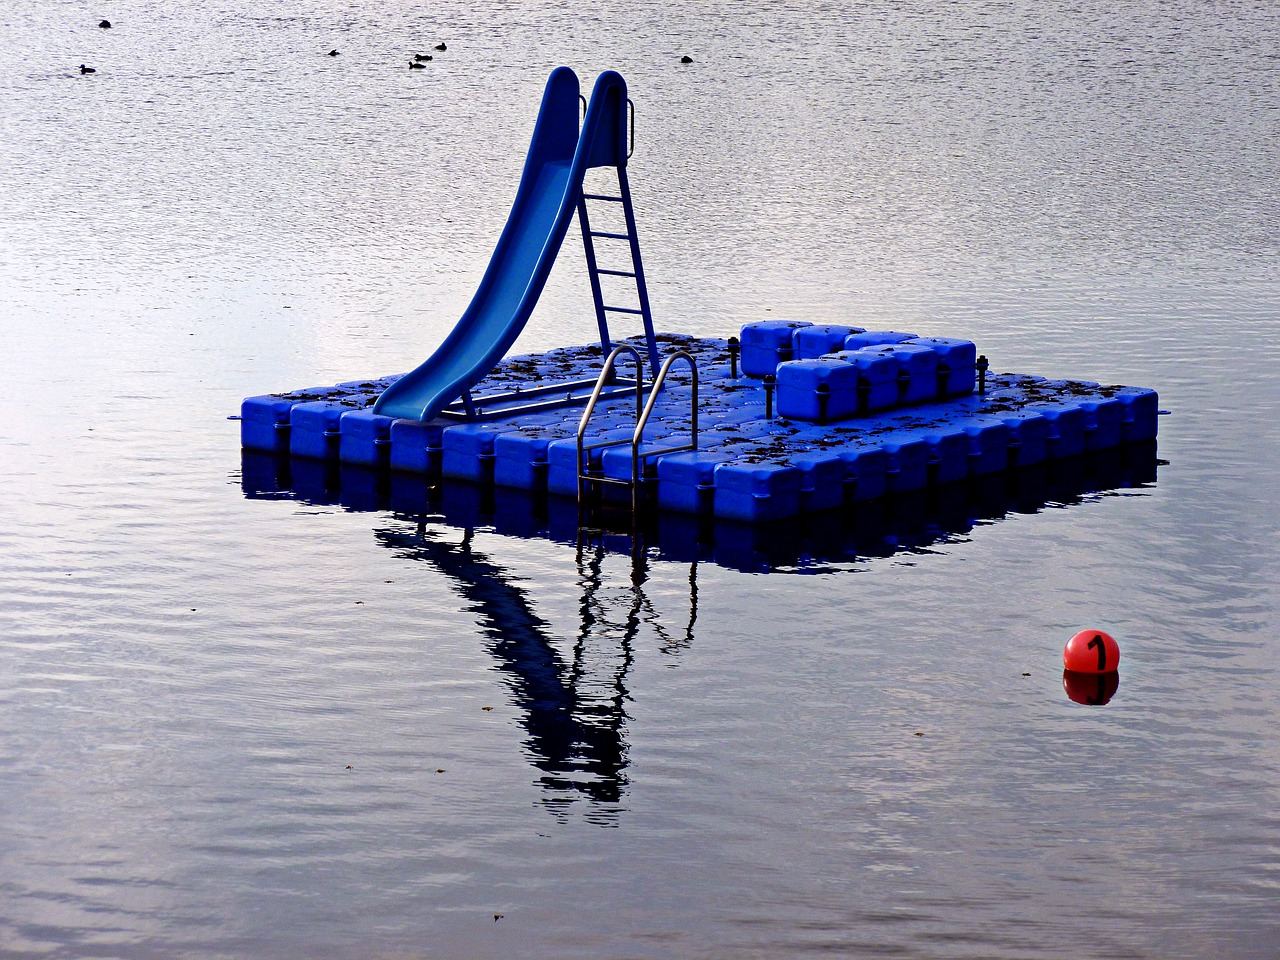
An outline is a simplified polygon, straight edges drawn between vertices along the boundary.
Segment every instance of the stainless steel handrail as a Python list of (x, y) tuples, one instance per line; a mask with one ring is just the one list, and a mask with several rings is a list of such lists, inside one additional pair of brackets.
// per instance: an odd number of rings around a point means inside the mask
[(639, 464), (640, 458), (639, 449), (645, 428), (655, 405), (661, 388), (673, 363), (681, 358), (689, 363), (692, 376), (691, 409), (691, 440), (688, 444), (647, 451), (644, 456), (648, 457), (697, 449), (698, 423), (698, 371), (695, 359), (687, 351), (676, 351), (667, 357), (653, 382), (648, 401), (639, 417), (632, 439), (632, 509), (634, 514), (638, 511), (641, 474)]
[(629, 354), (636, 364), (636, 413), (638, 421), (642, 414), (643, 398), (643, 361), (638, 351), (630, 344), (620, 344), (614, 348), (606, 359), (596, 384), (580, 419), (577, 434), (577, 492), (580, 509), (583, 502), (584, 482), (587, 479), (584, 466), (584, 453), (624, 441), (603, 441), (588, 445), (584, 443), (585, 432), (597, 402), (612, 373), (618, 357), (624, 353)]
[(589, 475), (590, 461), (585, 455), (596, 449), (621, 445), (629, 441), (625, 438), (606, 439), (589, 444), (585, 442), (586, 431), (595, 407), (620, 355), (627, 354), (637, 363), (636, 394), (636, 426), (630, 438), (632, 458), (631, 480), (633, 516), (638, 513), (641, 483), (643, 479), (640, 448), (645, 430), (655, 408), (659, 392), (675, 362), (682, 359), (689, 364), (692, 378), (691, 388), (690, 440), (687, 444), (671, 446), (644, 452), (644, 458), (698, 449), (698, 400), (699, 376), (695, 359), (686, 351), (676, 351), (666, 358), (650, 386), (650, 397), (642, 405), (643, 383), (643, 363), (637, 350), (628, 344), (621, 344), (612, 351), (606, 361), (579, 423), (577, 434), (577, 490), (580, 514), (585, 500), (586, 482), (625, 484), (627, 480)]

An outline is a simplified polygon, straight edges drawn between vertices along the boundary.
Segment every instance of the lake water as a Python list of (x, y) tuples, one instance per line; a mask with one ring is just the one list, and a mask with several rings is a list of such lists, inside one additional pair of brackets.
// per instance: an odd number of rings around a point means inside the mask
[[(660, 4), (275, 2), (178, 4), (19, 1), (0, 16), (0, 957), (52, 957), (1274, 957), (1280, 950), (1280, 549), (1280, 10), (1266, 2)], [(426, 357), (465, 308), (507, 214), (547, 73), (558, 64), (625, 75), (638, 117), (631, 180), (658, 327), (717, 337), (766, 316), (886, 326), (973, 339), (997, 369), (1153, 387), (1162, 397), (1156, 476), (900, 540), (903, 548), (758, 571), (614, 553), (341, 503), (245, 497), (235, 414), (242, 396), (405, 371)], [(595, 324), (574, 233), (519, 348), (589, 342)], [(1061, 646), (1083, 627), (1108, 629), (1122, 645), (1119, 688), (1107, 706), (1076, 705), (1063, 693)], [(426, 71), (406, 64), (445, 40)]]

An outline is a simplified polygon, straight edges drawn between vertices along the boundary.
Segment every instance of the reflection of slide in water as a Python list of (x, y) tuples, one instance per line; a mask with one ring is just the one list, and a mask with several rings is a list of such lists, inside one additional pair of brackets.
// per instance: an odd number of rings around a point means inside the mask
[(626, 783), (627, 745), (624, 736), (628, 692), (625, 683), (633, 658), (633, 645), (642, 624), (647, 624), (671, 647), (676, 645), (661, 627), (642, 589), (648, 571), (642, 566), (634, 568), (624, 615), (611, 614), (612, 603), (601, 593), (603, 550), (588, 556), (579, 551), (579, 570), (582, 581), (581, 627), (568, 662), (552, 642), (549, 625), (534, 612), (524, 589), (497, 562), (472, 548), (472, 533), (468, 530), (458, 545), (439, 539), (439, 530), (419, 521), (416, 531), (385, 529), (374, 531), (380, 543), (407, 558), (426, 561), (450, 578), (478, 616), (490, 641), (489, 648), (512, 691), (516, 705), (523, 711), (532, 763), (543, 772), (542, 784), (558, 795), (548, 803), (569, 803), (575, 792), (603, 805), (618, 803)]

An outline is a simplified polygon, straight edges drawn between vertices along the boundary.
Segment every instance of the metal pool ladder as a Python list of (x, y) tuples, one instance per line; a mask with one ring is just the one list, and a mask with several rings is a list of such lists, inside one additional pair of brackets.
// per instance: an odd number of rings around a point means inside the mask
[[(633, 515), (638, 514), (640, 487), (643, 480), (640, 449), (644, 431), (652, 413), (663, 385), (674, 362), (681, 359), (688, 362), (692, 375), (690, 418), (690, 441), (686, 444), (645, 451), (643, 457), (648, 458), (671, 453), (696, 450), (698, 438), (698, 373), (696, 361), (687, 351), (677, 351), (667, 356), (649, 388), (649, 398), (643, 405), (643, 361), (638, 351), (632, 345), (620, 344), (613, 349), (607, 358), (580, 420), (577, 432), (577, 490), (580, 518), (585, 501), (586, 488), (589, 483), (630, 485)], [(610, 383), (618, 356), (628, 354), (636, 364), (636, 426), (629, 441), (626, 437), (585, 442), (585, 435), (597, 402), (606, 385)], [(631, 444), (631, 480), (605, 477), (602, 470), (593, 471), (589, 456), (590, 452), (627, 443)]]

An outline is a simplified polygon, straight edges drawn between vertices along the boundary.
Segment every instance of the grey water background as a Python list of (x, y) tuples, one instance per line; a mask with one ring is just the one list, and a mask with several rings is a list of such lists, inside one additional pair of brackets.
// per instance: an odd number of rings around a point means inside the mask
[[(0, 14), (0, 957), (1268, 957), (1280, 954), (1280, 765), (1277, 654), (1280, 14), (1271, 3), (520, 3), (20, 2)], [(639, 586), (626, 556), (578, 558), (570, 545), (417, 525), (413, 518), (242, 495), (236, 413), (242, 396), (408, 370), (432, 350), (468, 302), (508, 211), (546, 74), (558, 65), (623, 73), (638, 111), (631, 183), (659, 327), (720, 337), (764, 316), (904, 327), (975, 340), (997, 369), (1156, 387), (1163, 407), (1157, 481), (979, 525), (922, 549), (761, 575), (653, 558)], [(594, 324), (574, 233), (520, 348), (589, 342)], [(1061, 645), (1081, 627), (1107, 628), (1122, 644), (1120, 689), (1105, 708), (1072, 704), (1061, 689)], [(537, 696), (540, 682), (578, 685), (583, 713), (574, 735)], [(592, 763), (554, 762), (547, 746), (590, 734)], [(425, 71), (406, 63), (447, 41)]]

